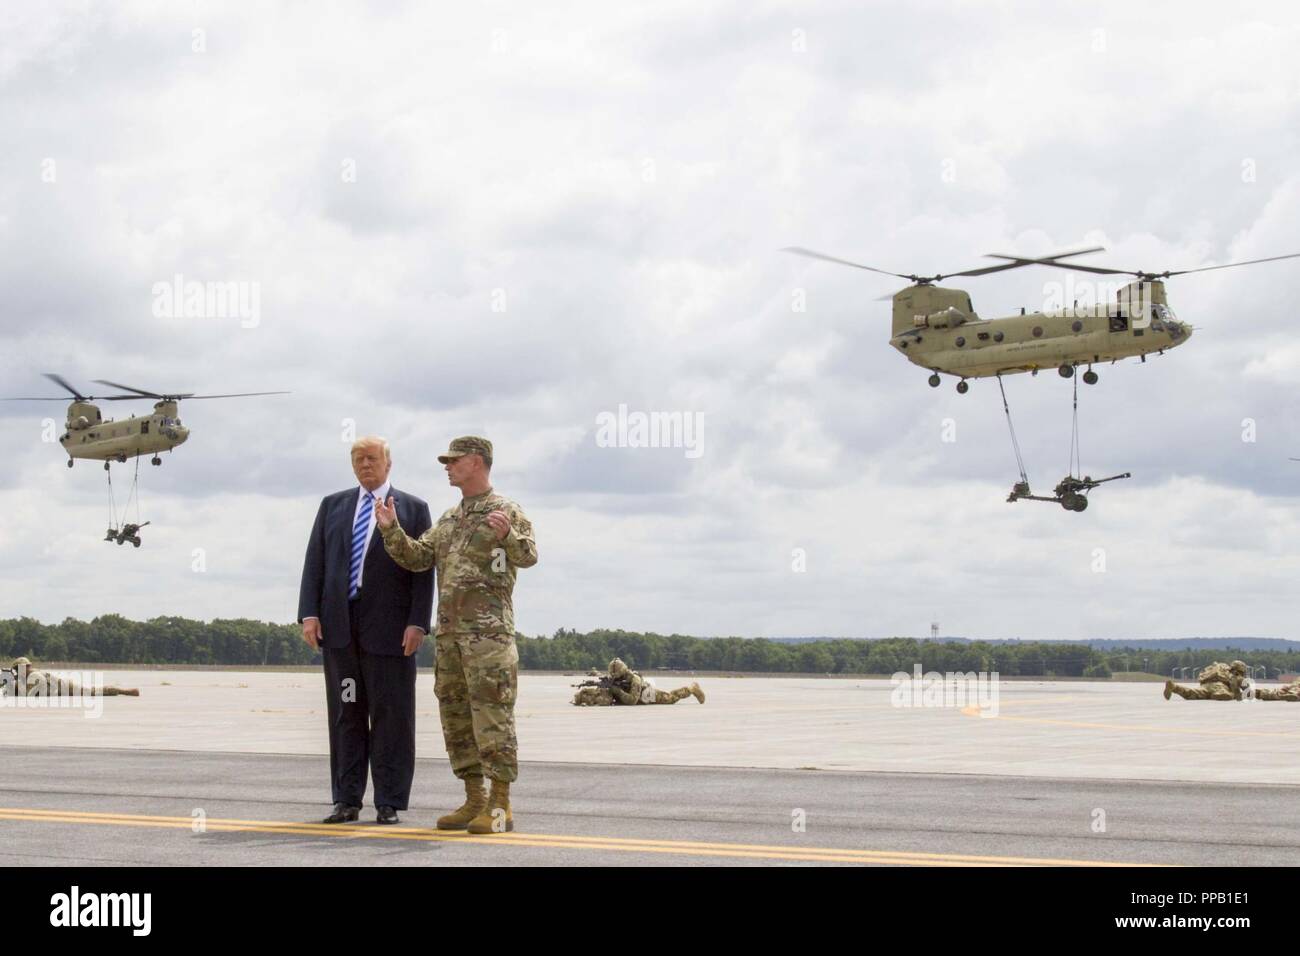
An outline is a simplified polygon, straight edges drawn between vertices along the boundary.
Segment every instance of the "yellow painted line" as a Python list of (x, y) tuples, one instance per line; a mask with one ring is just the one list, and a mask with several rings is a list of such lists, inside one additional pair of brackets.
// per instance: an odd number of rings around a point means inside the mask
[[(1132, 864), (1084, 860), (991, 856), (775, 845), (761, 845), (523, 833), (472, 835), (458, 831), (445, 831), (216, 818), (208, 818), (202, 822), (206, 831), (271, 833), (345, 838), (413, 840), (423, 842), (465, 842), (543, 848), (579, 849), (814, 862), (834, 862), (936, 866), (1128, 866)], [(72, 824), (146, 827), (193, 830), (195, 818), (20, 808), (0, 808), (0, 820)]]

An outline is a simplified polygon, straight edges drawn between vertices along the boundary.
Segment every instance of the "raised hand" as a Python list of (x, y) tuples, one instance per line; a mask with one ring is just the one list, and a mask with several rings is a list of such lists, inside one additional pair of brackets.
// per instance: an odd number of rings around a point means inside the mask
[(492, 528), (496, 534), (497, 540), (501, 540), (505, 538), (511, 529), (511, 524), (507, 515), (503, 511), (497, 510), (489, 513), (486, 517), (486, 521)]
[(397, 521), (395, 507), (392, 496), (390, 496), (387, 501), (377, 500), (374, 507), (377, 523), (381, 529), (387, 529)]

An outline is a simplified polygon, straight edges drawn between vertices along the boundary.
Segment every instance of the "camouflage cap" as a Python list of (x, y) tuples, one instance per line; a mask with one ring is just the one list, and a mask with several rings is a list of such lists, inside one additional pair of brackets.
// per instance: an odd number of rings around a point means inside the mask
[(621, 659), (616, 658), (609, 663), (609, 673), (615, 675), (619, 675), (629, 670), (628, 667)]
[(10, 666), (12, 670), (21, 667), (31, 667), (31, 662), (25, 657), (20, 657), (13, 660)]
[(1246, 672), (1247, 666), (1244, 662), (1237, 660), (1231, 663), (1230, 668), (1232, 671), (1239, 672)]
[(492, 463), (493, 447), (488, 439), (477, 436), (461, 436), (450, 441), (449, 450), (443, 455), (438, 456), (438, 462), (445, 464), (452, 460), (468, 454), (479, 454), (487, 465)]

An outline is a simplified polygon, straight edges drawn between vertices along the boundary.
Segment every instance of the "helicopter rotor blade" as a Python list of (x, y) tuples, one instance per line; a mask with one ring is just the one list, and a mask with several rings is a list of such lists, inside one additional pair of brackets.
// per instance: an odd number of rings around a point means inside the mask
[(54, 373), (43, 373), (44, 377), (56, 383), (73, 395), (73, 397), (79, 400), (86, 398), (63, 377)]
[(1055, 266), (1061, 268), (1096, 274), (1118, 275), (1131, 275), (1141, 279), (1160, 279), (1180, 275), (1300, 257), (1300, 253), (1284, 255), (1184, 270), (1168, 270), (1157, 273), (1140, 270), (1127, 270), (1088, 266), (1055, 261), (1055, 257), (1042, 259), (991, 254), (989, 257), (1015, 261), (1022, 264), (1039, 264)]
[(843, 259), (827, 255), (801, 247), (785, 247), (780, 250), (802, 256), (844, 265), (856, 268), (915, 281), (919, 281), (919, 276), (896, 273), (884, 270)]
[(1244, 261), (1177, 271), (1167, 271), (1159, 275), (1166, 277), (1240, 266), (1300, 257), (1300, 253)]
[(259, 396), (281, 394), (289, 394), (292, 392), (286, 391), (266, 391), (264, 392), (242, 393), (235, 393), (215, 395), (198, 395), (190, 394), (182, 397), (188, 399), (206, 399), (236, 397)]
[(1044, 257), (1011, 256), (1000, 254), (987, 254), (987, 257), (1013, 261), (1019, 265), (1039, 264), (1097, 274), (1140, 274), (1129, 270), (1123, 270), (1070, 263), (1059, 261), (1064, 258), (1087, 253), (1104, 251), (1104, 247), (1093, 247), (1091, 248)]
[(997, 257), (1012, 260), (1005, 263), (974, 268), (958, 272), (928, 276), (920, 276), (913, 274), (904, 274), (878, 269), (858, 263), (826, 255), (800, 247), (788, 247), (781, 250), (809, 257), (910, 280), (916, 283), (923, 284), (955, 277), (978, 276), (1009, 270), (1036, 263), (1051, 264), (1062, 258), (1095, 252), (1104, 251), (1103, 247), (1095, 247), (1059, 253), (1040, 259), (1029, 259), (1021, 257), (1001, 256)]
[(161, 399), (166, 397), (155, 392), (140, 389), (118, 383), (105, 380), (93, 380), (98, 384), (108, 385), (126, 391), (135, 393), (139, 396), (157, 399)]

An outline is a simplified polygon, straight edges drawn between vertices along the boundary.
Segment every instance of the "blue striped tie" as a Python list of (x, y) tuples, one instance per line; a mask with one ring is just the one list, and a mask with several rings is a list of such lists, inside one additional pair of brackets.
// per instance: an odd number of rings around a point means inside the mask
[(370, 520), (373, 508), (373, 497), (367, 492), (364, 496), (354, 524), (351, 550), (349, 599), (354, 599), (358, 596), (362, 562), (366, 543), (370, 529)]

